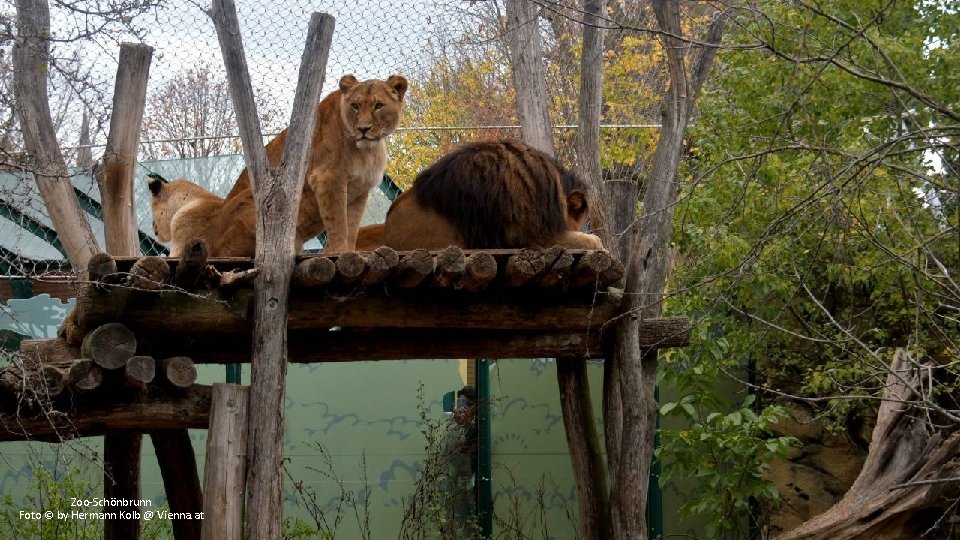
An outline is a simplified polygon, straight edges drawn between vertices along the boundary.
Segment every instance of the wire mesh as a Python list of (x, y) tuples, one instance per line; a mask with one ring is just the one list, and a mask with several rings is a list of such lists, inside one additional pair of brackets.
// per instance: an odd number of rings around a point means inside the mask
[[(335, 88), (340, 76), (351, 73), (364, 80), (402, 73), (410, 82), (401, 129), (391, 137), (387, 174), (403, 188), (411, 184), (417, 173), (456, 143), (477, 139), (518, 138), (503, 6), (500, 2), (379, 0), (340, 2), (296, 0), (272, 2), (237, 1), (245, 51), (264, 134), (275, 134), (287, 124), (310, 12), (323, 11), (336, 16), (336, 29), (325, 78), (324, 95)], [(138, 217), (145, 254), (163, 254), (163, 249), (152, 238), (145, 178), (148, 173), (160, 171), (165, 178), (189, 178), (221, 195), (228, 191), (242, 166), (237, 129), (213, 23), (206, 13), (207, 5), (189, 0), (128, 0), (109, 4), (92, 0), (68, 3), (57, 0), (51, 4), (50, 104), (59, 141), (68, 164), (74, 169), (73, 183), (102, 246), (103, 236), (97, 187), (90, 174), (91, 163), (101, 155), (109, 127), (111, 100), (120, 42), (139, 41), (154, 47), (137, 170)], [(657, 104), (663, 82), (656, 42), (632, 29), (645, 27), (648, 16), (640, 2), (611, 2), (604, 24), (608, 28), (604, 61), (607, 65), (602, 123), (603, 164), (608, 175), (621, 175), (652, 147)], [(14, 1), (0, 0), (0, 164), (0, 274), (29, 276), (64, 265), (64, 257), (23, 158), (23, 145), (14, 111), (11, 54), (17, 29)], [(573, 144), (576, 131), (579, 59), (582, 28), (579, 2), (540, 2), (540, 22), (549, 102), (560, 159), (569, 164), (576, 159)]]

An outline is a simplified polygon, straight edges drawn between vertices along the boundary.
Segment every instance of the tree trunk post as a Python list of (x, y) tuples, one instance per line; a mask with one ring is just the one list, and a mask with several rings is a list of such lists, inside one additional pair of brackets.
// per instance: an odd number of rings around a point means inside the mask
[(73, 270), (83, 272), (89, 259), (98, 251), (97, 243), (88, 220), (84, 216), (70, 181), (63, 155), (59, 148), (49, 106), (47, 87), (50, 58), (49, 52), (50, 18), (49, 6), (45, 0), (17, 0), (16, 5), (18, 39), (14, 41), (13, 56), (15, 101), (26, 150), (31, 161), (32, 171), (46, 208)]
[(251, 392), (248, 437), (249, 534), (251, 538), (280, 538), (283, 514), (282, 483), (285, 382), (287, 359), (287, 321), (289, 290), (295, 262), (294, 241), (296, 218), (304, 181), (303, 173), (311, 145), (316, 119), (316, 111), (333, 34), (334, 18), (327, 14), (314, 13), (311, 17), (306, 44), (303, 53), (288, 135), (281, 163), (285, 164), (281, 170), (269, 170), (242, 44), (235, 5), (232, 0), (215, 0), (210, 13), (216, 26), (239, 125), (247, 169), (250, 173), (257, 213), (257, 236), (255, 266), (261, 271), (254, 284), (253, 338), (251, 361)]
[(97, 179), (100, 188), (104, 219), (106, 247), (108, 253), (115, 255), (139, 255), (140, 251), (134, 204), (134, 176), (142, 122), (145, 106), (147, 84), (153, 48), (145, 45), (125, 42), (121, 44), (119, 61), (114, 90), (110, 129), (106, 148)]
[(517, 108), (523, 140), (528, 144), (552, 156), (555, 152), (548, 109), (546, 105), (547, 97), (545, 77), (543, 70), (543, 55), (536, 4), (531, 0), (507, 0), (505, 4), (507, 19), (507, 31)]
[[(196, 463), (196, 459), (187, 429), (174, 429), (172, 430), (152, 431), (150, 434), (157, 458), (171, 512), (195, 514), (203, 509), (202, 493)], [(175, 540), (200, 540), (203, 520), (171, 519)]]
[(204, 478), (204, 519), (202, 523), (202, 539), (207, 540), (241, 540), (243, 536), (243, 525), (248, 437), (249, 387), (232, 384), (215, 384), (213, 390), (206, 453), (206, 464)]
[[(140, 463), (142, 440), (142, 434), (128, 431), (117, 431), (104, 436), (104, 498), (108, 500), (116, 500), (133, 501), (141, 498), (140, 483)], [(104, 520), (104, 540), (138, 540), (141, 536), (140, 518)]]

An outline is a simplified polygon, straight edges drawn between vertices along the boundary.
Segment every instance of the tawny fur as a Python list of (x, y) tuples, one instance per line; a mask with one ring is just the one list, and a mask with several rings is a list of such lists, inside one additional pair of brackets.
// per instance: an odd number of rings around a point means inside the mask
[[(355, 247), (360, 222), (370, 190), (382, 180), (387, 159), (386, 138), (397, 128), (407, 86), (406, 78), (396, 75), (384, 80), (359, 81), (350, 74), (340, 79), (339, 88), (321, 101), (317, 108), (317, 119), (298, 216), (295, 248), (298, 252), (307, 240), (327, 231), (326, 252), (352, 251)], [(245, 169), (226, 198), (217, 203), (190, 190), (180, 194), (173, 182), (162, 187), (161, 193), (172, 187), (166, 203), (156, 201), (154, 208), (156, 222), (158, 205), (172, 210), (167, 231), (157, 222), (158, 240), (171, 243), (172, 250), (177, 250), (193, 238), (207, 238), (211, 257), (254, 256), (256, 243), (256, 219), (252, 188)], [(286, 129), (265, 146), (270, 165), (278, 166), (281, 160), (287, 135)], [(173, 219), (173, 213), (185, 211), (190, 218)], [(198, 197), (189, 210), (183, 200)]]
[(423, 249), (442, 249), (451, 245), (472, 249), (494, 248), (548, 247), (558, 245), (576, 249), (602, 249), (598, 236), (578, 231), (587, 214), (588, 206), (581, 181), (558, 164), (556, 160), (518, 141), (467, 143), (449, 153), (418, 175), (413, 187), (398, 198), (389, 209), (384, 229), (384, 244), (399, 250)]

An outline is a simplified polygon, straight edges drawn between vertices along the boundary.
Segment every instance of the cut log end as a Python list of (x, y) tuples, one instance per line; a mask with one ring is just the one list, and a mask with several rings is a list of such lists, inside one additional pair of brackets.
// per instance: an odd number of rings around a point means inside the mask
[(84, 339), (81, 346), (81, 356), (92, 360), (105, 369), (117, 369), (123, 367), (129, 358), (134, 355), (137, 347), (137, 341), (135, 335), (125, 326), (119, 323), (108, 323), (97, 328), (90, 332)]
[(159, 372), (165, 381), (175, 387), (182, 388), (190, 387), (197, 380), (197, 369), (192, 359), (185, 356), (178, 356), (159, 360)]

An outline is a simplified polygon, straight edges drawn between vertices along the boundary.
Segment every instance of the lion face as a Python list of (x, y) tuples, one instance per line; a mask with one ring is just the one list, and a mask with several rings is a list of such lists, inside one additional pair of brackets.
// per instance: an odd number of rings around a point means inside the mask
[(172, 242), (172, 233), (171, 224), (178, 211), (189, 203), (198, 199), (220, 199), (213, 194), (190, 181), (183, 179), (168, 181), (159, 177), (150, 177), (148, 184), (151, 194), (151, 204), (154, 232), (157, 240), (163, 243)]
[(358, 148), (370, 148), (392, 133), (398, 126), (403, 100), (407, 87), (407, 81), (404, 77), (397, 75), (390, 76), (387, 80), (369, 80), (360, 82), (352, 75), (346, 75), (338, 82), (341, 93), (340, 114), (348, 135), (354, 139)]

